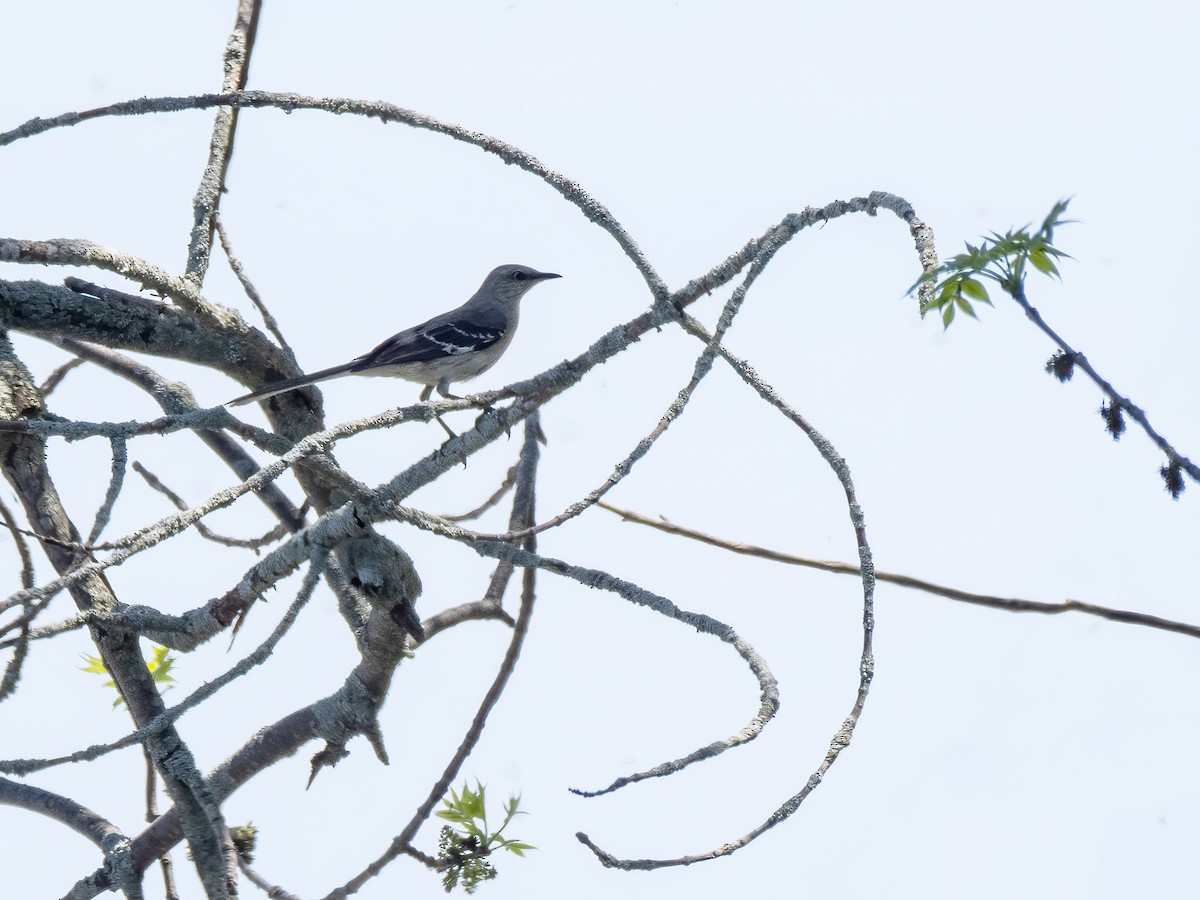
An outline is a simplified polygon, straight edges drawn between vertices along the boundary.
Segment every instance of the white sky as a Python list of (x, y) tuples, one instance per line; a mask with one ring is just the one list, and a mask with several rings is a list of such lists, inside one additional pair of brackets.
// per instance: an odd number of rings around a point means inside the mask
[[(674, 289), (793, 211), (882, 189), (905, 196), (935, 231), (943, 257), (985, 232), (1039, 220), (1059, 197), (1073, 196), (1063, 283), (1032, 279), (1032, 302), (1186, 454), (1200, 456), (1194, 267), (1200, 14), (1188, 3), (843, 4), (767, 2), (419, 4), (286, 2), (265, 7), (249, 87), (390, 101), (516, 143), (606, 203)], [(487, 898), (715, 897), (783, 894), (947, 898), (1184, 896), (1194, 892), (1200, 645), (1185, 637), (1077, 616), (1047, 618), (972, 608), (883, 585), (877, 591), (876, 678), (854, 742), (794, 818), (728, 860), (645, 875), (603, 870), (572, 835), (581, 830), (619, 857), (665, 857), (706, 851), (753, 828), (807, 780), (851, 705), (857, 676), (860, 604), (855, 581), (724, 555), (595, 512), (540, 544), (543, 553), (601, 567), (730, 623), (765, 656), (782, 684), (782, 712), (754, 744), (678, 774), (587, 802), (570, 796), (736, 732), (758, 708), (755, 684), (730, 648), (605, 595), (542, 576), (538, 612), (517, 673), (465, 775), (486, 782), (494, 799), (521, 790), (528, 811), (513, 833), (539, 847), (527, 860), (503, 859)], [(728, 340), (850, 460), (879, 567), (982, 592), (1047, 601), (1073, 598), (1195, 622), (1200, 489), (1172, 503), (1156, 475), (1162, 458), (1136, 430), (1116, 444), (1103, 433), (1097, 390), (1078, 377), (1063, 387), (1040, 370), (1053, 348), (1008, 302), (944, 333), (901, 295), (919, 272), (906, 227), (884, 213), (843, 219), (797, 237), (758, 283)], [(236, 249), (308, 369), (345, 361), (400, 328), (462, 301), (494, 264), (517, 261), (565, 275), (529, 296), (513, 351), (475, 386), (493, 388), (550, 367), (648, 305), (646, 289), (614, 243), (535, 178), (446, 138), (347, 117), (244, 111), (222, 211)], [(437, 638), (400, 670), (381, 719), (393, 764), (384, 769), (359, 739), (349, 759), (304, 790), (313, 743), (233, 796), (227, 818), (260, 826), (259, 871), (300, 896), (323, 896), (386, 849), (458, 744), (509, 637), (486, 622)], [(729, 537), (813, 557), (852, 559), (853, 541), (837, 483), (807, 443), (719, 366), (684, 416), (611, 498), (615, 503)], [(0, 234), (18, 238), (84, 237), (181, 272), (210, 113), (89, 122), (0, 150)], [(233, 4), (40, 2), (5, 10), (3, 131), (26, 120), (130, 98), (217, 91)], [(686, 384), (699, 345), (670, 331), (650, 336), (547, 409), (541, 516), (548, 517), (601, 482)], [(356, 656), (328, 593), (321, 592), (273, 660), (179, 724), (208, 771), (255, 730), (338, 686)], [(98, 679), (75, 670), (88, 640), (78, 632), (37, 648), (17, 697), (0, 707), (1, 757), (58, 756), (129, 730)], [(120, 599), (182, 612), (226, 590), (254, 559), (186, 536), (112, 574)], [(0, 807), (5, 897), (58, 897), (100, 861), (92, 845), (48, 820)], [(124, 753), (90, 766), (49, 770), (29, 780), (88, 804), (134, 835), (141, 829), (141, 754)], [(389, 527), (421, 566), (424, 614), (481, 595), (488, 565), (420, 533)], [(137, 440), (129, 451), (194, 503), (228, 484), (230, 476), (193, 438)], [(103, 421), (156, 416), (149, 398), (93, 369), (78, 370), (51, 400), (56, 413)], [(379, 483), (439, 442), (435, 427), (377, 434), (338, 445), (339, 458), (362, 481)], [(515, 435), (412, 500), (433, 512), (464, 511), (489, 494), (520, 446)], [(296, 580), (254, 610), (232, 653), (221, 638), (178, 662), (176, 699), (226, 669), (267, 635)], [(51, 448), (68, 506), (85, 529), (107, 486), (108, 445), (91, 441)], [(413, 401), (411, 384), (348, 378), (324, 390), (330, 424)], [(436, 877), (403, 860), (359, 896), (441, 896)], [(132, 474), (107, 538), (170, 512)], [(158, 362), (212, 405), (242, 391), (224, 377)], [(205, 294), (254, 318), (217, 253)], [(269, 526), (267, 515), (244, 503), (211, 524), (246, 536)], [(20, 335), (17, 350), (44, 376), (64, 355)], [(18, 587), (12, 542), (0, 535), (0, 572)], [(60, 271), (3, 266), (0, 277), (61, 279)], [(131, 290), (116, 277), (90, 270), (81, 276)], [(725, 293), (696, 307), (711, 322)]]

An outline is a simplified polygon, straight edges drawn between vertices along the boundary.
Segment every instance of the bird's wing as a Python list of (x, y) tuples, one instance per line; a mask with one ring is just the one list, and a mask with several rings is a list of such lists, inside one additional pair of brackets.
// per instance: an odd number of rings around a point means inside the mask
[(433, 322), (397, 334), (354, 362), (353, 371), (385, 366), (432, 361), (484, 349), (498, 342), (504, 337), (505, 328), (481, 325), (462, 318), (447, 321)]

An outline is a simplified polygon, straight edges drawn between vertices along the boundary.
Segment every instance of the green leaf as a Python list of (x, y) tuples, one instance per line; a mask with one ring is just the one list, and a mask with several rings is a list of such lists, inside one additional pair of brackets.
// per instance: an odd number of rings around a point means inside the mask
[(155, 682), (161, 684), (175, 682), (174, 678), (169, 674), (176, 661), (170, 654), (170, 649), (165, 646), (154, 646), (152, 659), (147, 662), (147, 666), (152, 675)]
[(90, 656), (86, 654), (82, 654), (82, 658), (88, 664), (80, 668), (81, 671), (94, 674), (108, 675), (108, 673), (102, 659), (97, 656)]
[(484, 789), (477, 781), (478, 792), (472, 792), (464, 785), (460, 807), (465, 814), (473, 818), (484, 818), (485, 814)]
[(984, 285), (975, 279), (967, 278), (962, 280), (961, 285), (961, 292), (971, 298), (980, 301), (988, 301), (988, 294)]
[(964, 313), (973, 318), (978, 318), (975, 313), (973, 308), (970, 303), (966, 298), (959, 296), (956, 301), (957, 307)]
[[(985, 282), (994, 281), (1006, 293), (1018, 299), (1023, 297), (1026, 268), (1028, 264), (1045, 274), (1061, 278), (1056, 260), (1071, 257), (1052, 245), (1053, 229), (1068, 221), (1061, 218), (1069, 201), (1061, 200), (1055, 204), (1037, 232), (1031, 233), (1031, 224), (1002, 233), (994, 230), (977, 245), (966, 242), (964, 251), (947, 259), (934, 270), (936, 278), (932, 291), (926, 291), (922, 300), (921, 315), (936, 307), (941, 311), (944, 328), (949, 328), (958, 310), (975, 318), (974, 302), (992, 304)], [(929, 279), (923, 275), (916, 284), (922, 284)]]
[(1058, 270), (1046, 249), (1035, 249), (1030, 252), (1029, 257), (1030, 262), (1036, 269), (1044, 274), (1059, 276)]
[(457, 824), (459, 831), (448, 825), (441, 828), (438, 841), (439, 848), (438, 859), (446, 864), (443, 873), (443, 885), (448, 891), (460, 885), (470, 894), (480, 882), (496, 877), (496, 871), (486, 857), (497, 849), (505, 849), (522, 858), (528, 850), (537, 849), (532, 845), (515, 839), (503, 838), (501, 833), (515, 815), (519, 814), (520, 795), (510, 795), (504, 806), (505, 815), (503, 823), (494, 833), (489, 830), (486, 813), (486, 788), (477, 778), (474, 791), (464, 782), (461, 791), (449, 790), (449, 796), (442, 799), (443, 809), (436, 812), (438, 817)]

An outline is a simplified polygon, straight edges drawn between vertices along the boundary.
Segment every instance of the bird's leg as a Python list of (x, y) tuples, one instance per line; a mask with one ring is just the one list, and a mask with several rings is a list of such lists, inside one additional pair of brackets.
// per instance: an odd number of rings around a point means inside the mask
[[(448, 393), (448, 380), (442, 379), (437, 385), (438, 393), (452, 399), (460, 399)], [(440, 415), (435, 414), (435, 419), (445, 431), (450, 439), (456, 438), (457, 434), (448, 427)], [(430, 398), (434, 389), (435, 385), (426, 385), (423, 389), (419, 398), (421, 402), (427, 402)]]
[[(450, 383), (448, 378), (444, 377), (437, 382), (436, 389), (440, 395), (449, 399), (462, 399), (462, 398), (449, 392), (449, 386)], [(426, 386), (426, 392), (432, 391), (433, 386)]]

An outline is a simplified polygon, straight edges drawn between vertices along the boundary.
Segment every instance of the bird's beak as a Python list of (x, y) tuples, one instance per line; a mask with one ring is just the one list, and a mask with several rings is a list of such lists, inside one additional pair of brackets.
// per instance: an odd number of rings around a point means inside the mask
[(555, 273), (548, 273), (540, 272), (535, 275), (535, 279), (539, 280), (548, 279), (559, 278), (563, 276)]

